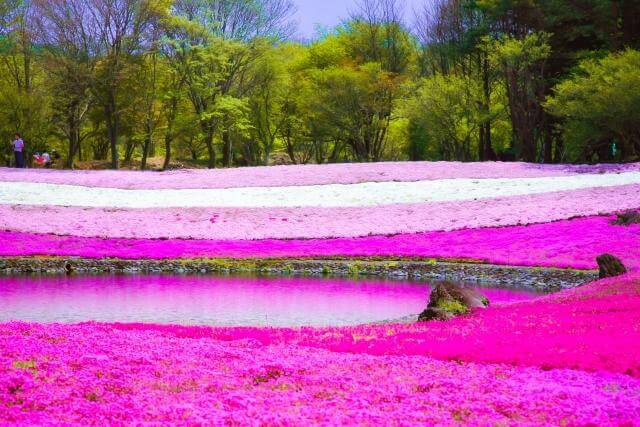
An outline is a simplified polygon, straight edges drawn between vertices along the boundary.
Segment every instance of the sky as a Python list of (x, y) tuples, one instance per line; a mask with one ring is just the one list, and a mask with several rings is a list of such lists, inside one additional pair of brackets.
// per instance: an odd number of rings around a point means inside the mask
[[(349, 16), (349, 13), (355, 9), (357, 0), (293, 0), (297, 5), (298, 10), (294, 18), (298, 22), (299, 32), (303, 38), (312, 38), (316, 34), (315, 29), (316, 23), (330, 28), (335, 26), (341, 22), (341, 20)], [(405, 0), (405, 11), (410, 22), (413, 15), (412, 9), (422, 4), (422, 0)]]

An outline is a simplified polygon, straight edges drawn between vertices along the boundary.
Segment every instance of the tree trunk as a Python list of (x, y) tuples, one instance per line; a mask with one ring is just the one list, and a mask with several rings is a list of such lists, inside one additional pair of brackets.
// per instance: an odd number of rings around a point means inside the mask
[(141, 170), (145, 170), (147, 166), (147, 160), (151, 149), (153, 145), (153, 124), (151, 119), (149, 119), (146, 124), (145, 135), (145, 139), (143, 145), (141, 164)]
[(214, 143), (215, 124), (210, 120), (200, 120), (200, 126), (204, 135), (204, 140), (208, 155), (208, 160), (207, 167), (210, 169), (216, 169), (216, 153)]
[(167, 170), (169, 168), (171, 159), (171, 145), (173, 137), (171, 130), (169, 129), (165, 135), (165, 156), (163, 166), (163, 170)]
[(542, 130), (541, 121), (542, 116), (541, 109), (541, 105), (535, 85), (534, 76), (534, 72), (530, 70), (520, 73), (512, 69), (506, 70), (507, 80), (507, 91), (510, 114), (515, 141), (518, 145), (522, 160), (529, 162), (535, 162), (537, 157), (537, 134)]
[(116, 126), (112, 124), (108, 124), (108, 133), (110, 146), (111, 158), (111, 169), (118, 169), (119, 165), (119, 158), (117, 148), (117, 130)]
[(76, 152), (77, 143), (76, 140), (76, 133), (72, 130), (69, 135), (69, 143), (67, 160), (65, 166), (65, 168), (69, 169), (73, 169), (73, 162)]
[(520, 135), (520, 139), (523, 146), (522, 157), (524, 161), (532, 163), (536, 162), (536, 148), (535, 139), (529, 131), (525, 130), (521, 130)]
[(147, 134), (143, 145), (143, 149), (141, 163), (141, 167), (140, 165), (141, 170), (145, 170), (147, 166), (147, 162), (149, 150), (150, 150), (151, 142), (151, 135)]
[(77, 132), (77, 137), (76, 137), (78, 142), (77, 147), (77, 153), (79, 161), (83, 161), (84, 159), (82, 145), (82, 141), (80, 129), (78, 127)]
[(215, 169), (216, 165), (216, 155), (215, 148), (213, 144), (213, 140), (214, 136), (212, 131), (214, 130), (208, 129), (205, 135), (205, 143), (207, 148), (208, 156), (208, 165), (207, 165), (209, 169)]
[(552, 163), (553, 159), (553, 125), (549, 118), (545, 121), (544, 132), (544, 140), (543, 159), (544, 163)]
[(485, 51), (483, 61), (483, 81), (484, 109), (487, 117), (483, 126), (482, 126), (484, 134), (484, 160), (496, 160), (497, 158), (496, 154), (492, 146), (491, 127), (491, 87), (489, 63), (489, 58), (487, 53)]
[(478, 159), (481, 161), (485, 161), (485, 155), (486, 151), (485, 146), (485, 132), (484, 125), (479, 126), (478, 143)]
[(134, 142), (133, 142), (129, 139), (127, 139), (127, 142), (125, 148), (125, 156), (124, 158), (125, 162), (129, 162), (128, 163), (132, 161), (132, 157), (136, 147)]
[(228, 168), (231, 167), (232, 155), (232, 148), (231, 139), (228, 130), (224, 130), (222, 134), (223, 148), (223, 159), (222, 159), (224, 167)]
[(333, 148), (328, 161), (331, 163), (337, 163), (339, 160), (339, 156), (342, 149), (343, 148), (339, 141), (334, 141), (334, 143)]
[(557, 135), (556, 139), (554, 157), (554, 163), (561, 163), (563, 162), (563, 158), (564, 142), (561, 135)]
[(67, 159), (65, 165), (66, 168), (71, 169), (73, 168), (73, 161), (77, 151), (78, 151), (79, 145), (78, 137), (79, 135), (77, 123), (75, 117), (75, 109), (71, 107), (71, 111), (68, 112), (67, 122), (68, 128), (68, 136), (69, 142)]
[(295, 154), (294, 146), (291, 140), (290, 131), (287, 131), (287, 132), (285, 136), (285, 142), (287, 153), (290, 159), (293, 164), (297, 164), (297, 160)]
[(484, 125), (485, 135), (485, 160), (489, 160), (493, 161), (497, 160), (497, 156), (492, 146), (491, 129), (491, 122), (489, 121)]
[(110, 100), (105, 107), (105, 116), (111, 155), (111, 169), (118, 169), (119, 165), (119, 158), (117, 146), (119, 129), (118, 128), (118, 118), (115, 109), (115, 101), (111, 93)]
[(269, 166), (270, 156), (270, 152), (271, 144), (267, 144), (265, 147), (264, 162), (264, 166)]
[(170, 98), (170, 102), (167, 117), (167, 130), (166, 130), (164, 143), (165, 149), (165, 156), (163, 166), (163, 170), (167, 170), (170, 166), (171, 158), (171, 148), (172, 142), (174, 138), (174, 125), (178, 107), (178, 99), (175, 95)]

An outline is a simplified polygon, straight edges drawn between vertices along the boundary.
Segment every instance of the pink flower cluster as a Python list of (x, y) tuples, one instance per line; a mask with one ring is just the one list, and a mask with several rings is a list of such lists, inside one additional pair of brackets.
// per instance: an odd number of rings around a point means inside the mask
[(600, 254), (608, 252), (618, 256), (631, 268), (640, 267), (640, 224), (625, 227), (612, 225), (613, 216), (598, 216), (524, 226), (468, 229), (454, 231), (351, 238), (296, 240), (199, 240), (109, 239), (10, 232), (0, 232), (0, 239), (4, 242), (0, 249), (0, 256), (72, 256), (92, 258), (112, 257), (125, 259), (216, 258), (265, 258), (350, 256), (367, 257), (385, 256), (390, 257), (412, 257), (474, 260), (507, 265), (560, 267), (591, 269), (596, 267), (595, 259)]
[(347, 184), (369, 182), (413, 181), (458, 178), (526, 178), (564, 176), (581, 173), (614, 173), (636, 171), (640, 170), (640, 164), (579, 166), (563, 165), (540, 165), (524, 163), (502, 163), (416, 162), (408, 163), (393, 163), (306, 165), (228, 169), (218, 170), (183, 170), (166, 172), (106, 171), (65, 171), (0, 169), (0, 181), (9, 182), (34, 182), (112, 188), (135, 189), (235, 188), (240, 187), (268, 187), (298, 185)]

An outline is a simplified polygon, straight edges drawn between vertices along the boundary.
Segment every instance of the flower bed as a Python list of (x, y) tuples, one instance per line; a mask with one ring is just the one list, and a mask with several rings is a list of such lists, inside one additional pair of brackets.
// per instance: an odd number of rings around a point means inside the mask
[(12, 323), (0, 325), (0, 420), (22, 424), (204, 423), (285, 425), (317, 423), (328, 424), (499, 424), (632, 425), (640, 415), (639, 347), (640, 281), (636, 275), (620, 280), (611, 280), (536, 302), (516, 303), (452, 322), (412, 326), (386, 325), (351, 328), (284, 330), (258, 329), (219, 329), (168, 326), (83, 324), (72, 326)]
[(0, 232), (0, 238), (4, 243), (0, 248), (0, 256), (67, 256), (93, 258), (148, 259), (197, 258), (255, 258), (352, 257), (409, 257), (469, 259), (504, 265), (533, 266), (585, 269), (596, 268), (595, 257), (607, 251), (619, 257), (631, 268), (640, 267), (640, 224), (627, 227), (612, 225), (613, 216), (597, 216), (525, 226), (469, 229), (445, 232), (435, 232), (354, 238), (298, 240), (196, 240), (112, 239), (11, 232)]
[[(640, 184), (610, 188), (598, 188), (558, 192), (529, 196), (519, 196), (457, 202), (439, 202), (361, 207), (313, 208), (177, 208), (137, 209), (14, 205), (0, 204), (0, 229), (30, 233), (45, 233), (88, 237), (214, 239), (219, 240), (292, 239), (351, 237), (414, 233), (541, 223), (583, 216), (589, 216), (640, 207)], [(15, 218), (29, 219), (24, 221)]]
[[(489, 163), (485, 164), (420, 163), (416, 164), (341, 165), (222, 171), (189, 171), (168, 173), (19, 171), (1, 170), (0, 256), (51, 255), (88, 257), (163, 258), (231, 257), (236, 258), (362, 256), (460, 258), (512, 265), (595, 268), (595, 257), (605, 251), (621, 257), (632, 273), (531, 301), (501, 304), (450, 322), (413, 325), (374, 325), (344, 328), (261, 329), (109, 324), (52, 325), (0, 323), (0, 424), (129, 424), (142, 423), (286, 425), (297, 424), (564, 424), (634, 424), (640, 415), (640, 225), (612, 226), (613, 212), (640, 208), (639, 165), (579, 167)], [(35, 188), (21, 183), (51, 183), (53, 193), (37, 200)], [(275, 199), (245, 200), (252, 191), (274, 195)], [(153, 201), (153, 194), (173, 197), (166, 208)], [(86, 199), (78, 187), (66, 195), (61, 185), (88, 186)], [(487, 180), (507, 178), (504, 191)], [(190, 199), (170, 190), (196, 189)], [(136, 189), (137, 193), (118, 192), (114, 189)], [(446, 187), (442, 179), (457, 179)], [(154, 207), (140, 208), (151, 200)], [(245, 187), (270, 187), (267, 191)]]
[(67, 171), (0, 169), (0, 182), (24, 182), (47, 183), (98, 187), (132, 189), (168, 189), (266, 187), (299, 185), (348, 184), (371, 182), (414, 181), (425, 180), (464, 178), (528, 178), (640, 171), (640, 164), (579, 166), (565, 165), (541, 165), (522, 163), (501, 163), (413, 162), (409, 165), (405, 163), (336, 164), (324, 165), (305, 165), (214, 170), (183, 170), (160, 173), (152, 172), (143, 173), (132, 171)]

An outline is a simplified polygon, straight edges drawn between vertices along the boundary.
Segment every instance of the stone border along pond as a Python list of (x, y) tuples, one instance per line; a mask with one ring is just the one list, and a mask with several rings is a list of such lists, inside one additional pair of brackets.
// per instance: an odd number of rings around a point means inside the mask
[(110, 274), (115, 273), (138, 274), (238, 274), (320, 276), (354, 277), (359, 276), (384, 277), (402, 279), (442, 281), (446, 280), (469, 284), (475, 283), (503, 288), (522, 289), (531, 289), (542, 292), (554, 292), (575, 287), (598, 279), (598, 271), (553, 268), (509, 266), (447, 260), (425, 259), (384, 259), (374, 258), (330, 259), (214, 259), (127, 260), (104, 258), (100, 259), (57, 257), (0, 257), (0, 274), (8, 275), (27, 274)]

